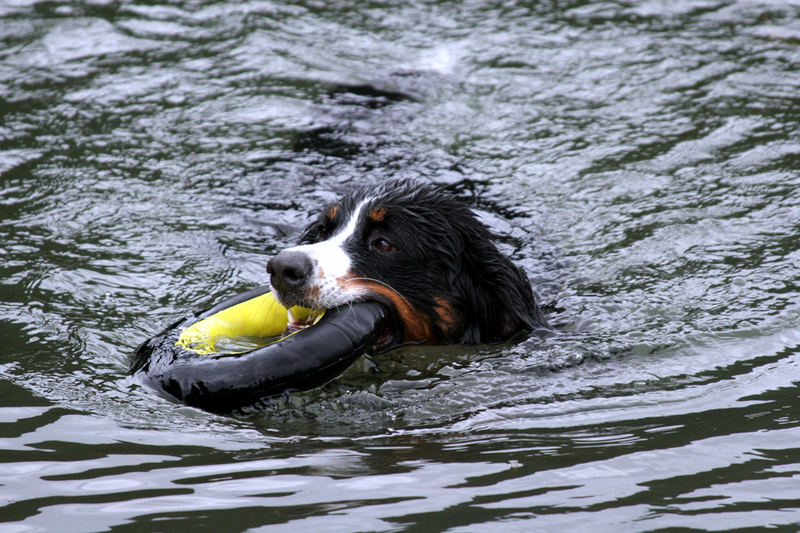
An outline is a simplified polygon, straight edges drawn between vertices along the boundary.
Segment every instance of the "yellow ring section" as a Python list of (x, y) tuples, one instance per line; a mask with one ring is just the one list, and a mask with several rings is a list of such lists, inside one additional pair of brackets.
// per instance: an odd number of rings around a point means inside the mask
[[(182, 331), (175, 345), (202, 355), (217, 353), (217, 343), (220, 338), (234, 339), (240, 337), (272, 337), (280, 335), (286, 328), (288, 321), (287, 309), (278, 302), (271, 292), (269, 292), (220, 311), (189, 326)], [(295, 320), (304, 321), (310, 317), (318, 320), (325, 311), (318, 311), (296, 306), (290, 309)]]

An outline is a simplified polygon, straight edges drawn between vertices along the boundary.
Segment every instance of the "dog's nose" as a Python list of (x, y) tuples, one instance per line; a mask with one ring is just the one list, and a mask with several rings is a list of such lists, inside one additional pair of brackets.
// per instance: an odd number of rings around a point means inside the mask
[(301, 252), (291, 251), (283, 251), (268, 261), (267, 266), (267, 271), (270, 276), (272, 286), (279, 291), (287, 291), (301, 286), (305, 284), (312, 273), (313, 265), (310, 258), (305, 254)]

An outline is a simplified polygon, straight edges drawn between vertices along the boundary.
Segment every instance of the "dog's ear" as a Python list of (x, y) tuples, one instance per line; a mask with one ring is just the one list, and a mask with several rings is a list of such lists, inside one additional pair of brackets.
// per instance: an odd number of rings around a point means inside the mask
[(546, 326), (546, 321), (536, 302), (527, 276), (496, 248), (494, 243), (488, 237), (469, 241), (462, 255), (462, 268), (454, 287), (464, 302), (464, 307), (473, 311), (465, 319), (467, 326), (464, 334), (466, 342), (489, 342), (505, 339), (518, 332)]
[(535, 299), (529, 279), (522, 269), (513, 264), (509, 259), (501, 255), (503, 265), (495, 271), (496, 279), (495, 284), (496, 296), (503, 309), (502, 319), (499, 324), (503, 327), (502, 336), (506, 338), (522, 330), (532, 330), (546, 326), (546, 320)]

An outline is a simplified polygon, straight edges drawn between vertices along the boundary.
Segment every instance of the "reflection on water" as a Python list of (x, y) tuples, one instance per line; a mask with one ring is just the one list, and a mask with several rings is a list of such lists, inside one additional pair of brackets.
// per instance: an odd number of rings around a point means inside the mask
[[(529, 6), (470, 2), (425, 5), (225, 3), (133, 4), (101, 1), (12, 3), (0, 7), (0, 301), (0, 404), (4, 465), (0, 470), (1, 520), (14, 530), (173, 530), (200, 527), (343, 530), (461, 529), (466, 530), (579, 528), (648, 530), (662, 528), (727, 529), (797, 525), (798, 415), (800, 221), (798, 115), (800, 11), (790, 4), (677, 1), (667, 5), (608, 2)], [(139, 342), (181, 316), (264, 281), (266, 258), (292, 240), (312, 209), (345, 190), (398, 175), (433, 180), (463, 198), (497, 234), (502, 248), (526, 269), (560, 334), (501, 347), (412, 348), (364, 358), (337, 380), (318, 389), (273, 400), (259, 413), (228, 419), (169, 404), (126, 377), (127, 357)]]

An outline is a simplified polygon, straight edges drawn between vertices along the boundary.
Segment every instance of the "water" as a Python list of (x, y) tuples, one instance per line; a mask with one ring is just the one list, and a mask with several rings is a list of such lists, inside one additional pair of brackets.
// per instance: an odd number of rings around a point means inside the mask
[[(551, 531), (558, 527), (600, 531), (738, 530), (771, 526), (788, 532), (800, 528), (800, 302), (800, 95), (800, 3), (710, 1), (553, 3), (436, 2), (428, 4), (219, 2), (18, 2), (0, 5), (0, 356), (0, 531), (306, 530), (335, 531)], [(167, 403), (126, 377), (126, 359), (139, 342), (186, 313), (263, 282), (266, 258), (291, 242), (312, 209), (340, 192), (395, 175), (434, 180), (463, 198), (500, 237), (502, 248), (527, 270), (560, 335), (501, 347), (407, 349), (361, 360), (339, 379), (317, 390), (270, 402), (261, 413), (223, 418)]]

